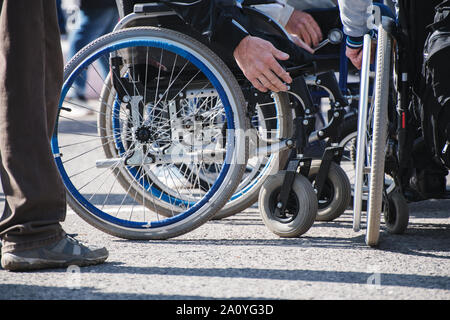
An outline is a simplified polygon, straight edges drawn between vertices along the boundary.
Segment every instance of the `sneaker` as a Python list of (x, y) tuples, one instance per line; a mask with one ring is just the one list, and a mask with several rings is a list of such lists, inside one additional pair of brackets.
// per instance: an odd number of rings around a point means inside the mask
[(1, 265), (5, 270), (14, 271), (27, 271), (40, 269), (57, 268), (67, 267), (71, 265), (86, 266), (103, 263), (108, 257), (108, 252), (106, 248), (88, 248), (72, 237), (66, 234), (65, 237), (56, 243), (39, 248), (26, 251), (12, 252), (3, 253), (1, 257)]

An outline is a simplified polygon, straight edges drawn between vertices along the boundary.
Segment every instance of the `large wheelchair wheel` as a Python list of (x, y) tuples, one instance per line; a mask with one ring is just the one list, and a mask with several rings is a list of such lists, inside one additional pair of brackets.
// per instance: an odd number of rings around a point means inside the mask
[(388, 102), (391, 82), (393, 71), (391, 63), (392, 51), (392, 39), (381, 25), (378, 31), (378, 41), (377, 60), (376, 75), (374, 93), (373, 121), (372, 125), (371, 155), (370, 164), (369, 187), (367, 219), (366, 244), (373, 247), (378, 244), (380, 229), (380, 220), (382, 212), (383, 198), (383, 193), (385, 185), (385, 164), (388, 124)]
[[(82, 49), (66, 66), (57, 124), (51, 141), (55, 160), (67, 190), (69, 205), (84, 219), (99, 229), (116, 236), (128, 239), (166, 239), (186, 233), (208, 221), (229, 199), (241, 180), (248, 156), (248, 147), (245, 136), (247, 126), (243, 109), (245, 102), (242, 92), (232, 73), (214, 53), (196, 40), (174, 31), (148, 27), (127, 29), (103, 36)], [(180, 170), (180, 166), (190, 166), (198, 176), (199, 171), (214, 167), (220, 168), (207, 188), (201, 188)], [(84, 77), (86, 69), (88, 73), (87, 83), (92, 99), (82, 102), (70, 99), (77, 78)], [(101, 74), (96, 63), (102, 60), (111, 61), (111, 70), (108, 75)], [(92, 113), (80, 119), (70, 113), (80, 107)]]

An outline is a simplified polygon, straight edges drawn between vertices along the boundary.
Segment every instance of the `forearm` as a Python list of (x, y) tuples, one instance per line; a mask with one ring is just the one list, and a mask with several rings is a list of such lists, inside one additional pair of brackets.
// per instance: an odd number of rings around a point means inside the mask
[(344, 26), (344, 33), (348, 36), (355, 38), (361, 37), (368, 31), (367, 22), (369, 17), (368, 8), (372, 4), (372, 0), (338, 0), (339, 3), (341, 19)]

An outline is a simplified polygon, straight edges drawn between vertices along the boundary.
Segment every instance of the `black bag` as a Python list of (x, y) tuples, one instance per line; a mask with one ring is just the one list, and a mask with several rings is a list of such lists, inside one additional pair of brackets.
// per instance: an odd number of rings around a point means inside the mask
[(408, 55), (405, 57), (407, 61), (410, 86), (410, 97), (409, 114), (406, 152), (408, 156), (402, 158), (410, 161), (402, 173), (401, 182), (405, 196), (412, 201), (444, 197), (446, 190), (446, 178), (449, 166), (444, 167), (442, 157), (442, 151), (446, 144), (445, 135), (445, 128), (450, 122), (449, 108), (438, 102), (445, 102), (445, 96), (449, 97), (448, 92), (450, 85), (450, 65), (448, 60), (450, 59), (448, 32), (449, 25), (447, 15), (443, 16), (440, 8), (448, 7), (450, 1), (434, 0), (427, 1), (419, 0), (399, 0), (400, 24), (408, 44)]
[(431, 147), (434, 157), (439, 160), (448, 168), (450, 168), (450, 65), (449, 61), (450, 57), (450, 1), (446, 0), (436, 7), (436, 15), (433, 23), (429, 27), (429, 34), (425, 44), (424, 51), (423, 77), (425, 82), (422, 94), (422, 102), (424, 110), (423, 129), (424, 138)]
[(421, 72), (416, 74), (415, 91), (418, 99), (413, 99), (413, 103), (420, 127), (420, 137), (415, 141), (412, 153), (413, 164), (413, 173), (410, 179), (410, 186), (416, 193), (416, 200), (444, 197), (446, 192), (446, 178), (450, 164), (450, 148), (449, 144), (450, 138), (450, 55), (450, 1), (446, 0), (435, 6), (434, 22), (425, 29), (426, 40), (423, 47), (423, 60)]

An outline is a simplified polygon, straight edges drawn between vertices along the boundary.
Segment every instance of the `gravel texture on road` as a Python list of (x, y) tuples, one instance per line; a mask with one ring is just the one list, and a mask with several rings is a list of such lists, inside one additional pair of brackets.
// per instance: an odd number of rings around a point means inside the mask
[(110, 256), (105, 264), (91, 267), (48, 270), (28, 273), (12, 273), (0, 269), (0, 299), (244, 299), (341, 299), (446, 300), (450, 298), (450, 200), (430, 200), (409, 205), (411, 213), (409, 228), (404, 235), (391, 235), (382, 230), (379, 248), (368, 248), (364, 242), (364, 231), (353, 232), (351, 210), (332, 222), (316, 222), (310, 230), (300, 238), (284, 239), (275, 236), (263, 224), (256, 207), (249, 208), (245, 212), (220, 221), (212, 221), (184, 236), (164, 241), (132, 241), (115, 238), (93, 228), (70, 210), (63, 225), (68, 233), (78, 233), (77, 238), (86, 244), (107, 246)]

